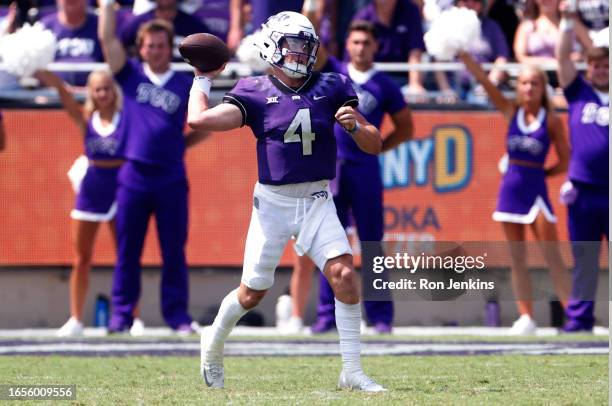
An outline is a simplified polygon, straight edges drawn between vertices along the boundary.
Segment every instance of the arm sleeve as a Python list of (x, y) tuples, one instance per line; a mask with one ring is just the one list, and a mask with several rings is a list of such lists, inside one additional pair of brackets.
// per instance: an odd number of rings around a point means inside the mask
[(572, 102), (576, 100), (579, 96), (583, 89), (588, 86), (580, 74), (577, 74), (575, 79), (565, 88), (563, 90), (565, 96), (568, 102)]
[(242, 120), (241, 127), (245, 125), (251, 126), (253, 115), (254, 115), (251, 100), (251, 95), (253, 91), (250, 87), (246, 79), (240, 79), (233, 89), (224, 96), (222, 102), (232, 104), (238, 107), (242, 114)]
[(117, 82), (123, 91), (128, 95), (132, 95), (135, 91), (134, 85), (138, 82), (137, 77), (137, 69), (134, 61), (128, 59), (124, 65), (114, 76)]

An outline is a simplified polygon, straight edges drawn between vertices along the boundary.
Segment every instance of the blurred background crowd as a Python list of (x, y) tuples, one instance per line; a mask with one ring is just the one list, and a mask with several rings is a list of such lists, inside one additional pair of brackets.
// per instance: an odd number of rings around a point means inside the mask
[[(467, 50), (479, 62), (502, 66), (509, 62), (532, 63), (553, 69), (555, 45), (558, 39), (560, 19), (559, 0), (419, 0), (317, 0), (317, 14), (320, 18), (320, 38), (332, 55), (342, 59), (348, 59), (344, 46), (348, 25), (355, 19), (371, 21), (376, 25), (379, 37), (379, 46), (375, 62), (404, 63), (423, 65), (437, 62), (425, 50), (424, 35), (442, 12), (454, 6), (474, 10), (481, 21), (481, 37)], [(301, 11), (302, 0), (275, 1), (265, 0), (122, 0), (117, 2), (117, 34), (134, 56), (137, 30), (142, 24), (155, 18), (162, 18), (173, 24), (175, 31), (175, 46), (187, 35), (198, 32), (209, 32), (225, 40), (233, 52), (238, 49), (242, 40), (261, 26), (268, 16), (283, 10)], [(15, 32), (22, 24), (39, 22), (56, 35), (58, 42), (55, 62), (102, 62), (103, 58), (96, 32), (98, 21), (95, 0), (20, 0), (0, 7), (2, 34)], [(422, 67), (394, 74), (409, 102), (488, 104), (486, 94), (465, 69), (428, 70)], [(578, 0), (577, 7), (579, 19), (575, 30), (576, 36), (572, 58), (578, 62), (584, 60), (584, 51), (598, 41), (597, 34), (608, 27), (609, 2), (605, 0)], [(511, 90), (512, 72), (502, 68), (490, 70), (489, 78), (503, 90)], [(61, 76), (72, 85), (83, 86), (88, 72), (62, 72)], [(25, 84), (13, 76), (4, 74), (0, 82), (0, 89), (15, 89)], [(557, 105), (563, 106), (561, 92), (557, 90)], [(558, 83), (551, 74), (551, 84), (554, 90)], [(175, 62), (181, 60), (175, 48)]]

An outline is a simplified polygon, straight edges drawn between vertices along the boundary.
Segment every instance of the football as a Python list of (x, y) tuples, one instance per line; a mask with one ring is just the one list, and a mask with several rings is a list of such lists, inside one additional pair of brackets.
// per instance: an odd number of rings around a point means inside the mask
[(229, 60), (230, 54), (228, 47), (221, 39), (214, 35), (206, 33), (198, 33), (187, 36), (179, 46), (179, 52), (185, 61), (199, 70), (203, 72), (207, 72), (216, 70), (220, 68)]

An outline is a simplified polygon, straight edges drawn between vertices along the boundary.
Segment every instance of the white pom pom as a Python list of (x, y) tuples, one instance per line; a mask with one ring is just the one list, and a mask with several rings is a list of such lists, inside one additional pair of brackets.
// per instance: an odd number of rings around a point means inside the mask
[(69, 179), (73, 188), (74, 192), (77, 193), (80, 191), (80, 187), (85, 176), (89, 165), (89, 162), (87, 157), (81, 154), (75, 161), (67, 173)]
[(13, 34), (5, 36), (0, 39), (0, 56), (4, 70), (14, 75), (21, 77), (30, 77), (37, 70), (44, 68), (54, 60), (56, 51), (57, 43), (55, 36), (51, 31), (45, 29), (43, 25), (37, 23), (33, 25), (25, 24), (20, 30)]
[(264, 71), (270, 66), (260, 57), (259, 40), (260, 31), (257, 31), (243, 38), (236, 52), (236, 55), (239, 61), (246, 64), (254, 71)]
[(442, 61), (453, 60), (459, 51), (468, 49), (469, 45), (477, 40), (481, 34), (481, 25), (477, 15), (474, 11), (464, 8), (451, 7), (451, 8), (443, 12), (434, 20), (430, 30), (425, 34), (424, 39), (428, 53), (437, 59)]
[(609, 48), (609, 27), (607, 27), (593, 34), (591, 37), (593, 44), (594, 47), (605, 47)]

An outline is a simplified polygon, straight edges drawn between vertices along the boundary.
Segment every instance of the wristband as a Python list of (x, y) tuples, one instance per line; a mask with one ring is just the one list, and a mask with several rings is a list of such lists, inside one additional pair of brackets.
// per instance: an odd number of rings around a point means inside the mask
[(101, 6), (105, 7), (109, 6), (113, 6), (115, 2), (115, 0), (99, 0)]
[(202, 92), (208, 97), (210, 93), (210, 91), (212, 84), (212, 80), (209, 78), (205, 76), (195, 76), (194, 79), (190, 92)]
[(562, 17), (559, 27), (560, 32), (565, 32), (573, 30), (574, 26), (575, 26), (575, 22), (573, 19), (563, 18)]
[(356, 133), (359, 130), (360, 126), (358, 122), (356, 120), (355, 125), (351, 130), (345, 128), (345, 131), (352, 135)]

